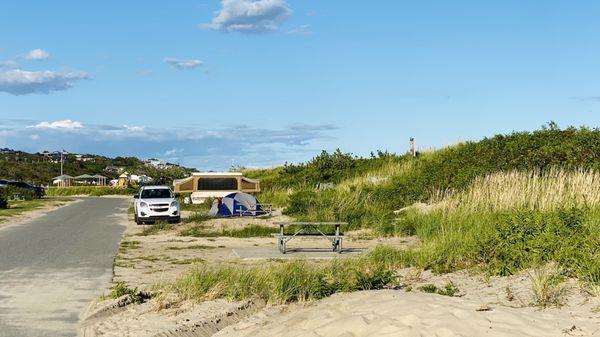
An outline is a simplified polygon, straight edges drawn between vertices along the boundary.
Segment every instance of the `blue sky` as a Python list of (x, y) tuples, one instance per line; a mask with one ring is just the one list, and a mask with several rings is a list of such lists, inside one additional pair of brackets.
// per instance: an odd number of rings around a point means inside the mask
[(205, 170), (226, 168), (231, 165), (264, 166), (307, 160), (323, 149), (338, 148), (364, 156), (377, 149), (405, 152), (410, 137), (416, 137), (419, 147), (440, 147), (462, 140), (475, 140), (486, 136), (516, 130), (533, 130), (553, 119), (561, 126), (576, 125), (598, 126), (600, 119), (600, 3), (595, 1), (297, 1), (293, 0), (161, 1), (1, 1), (0, 7), (0, 145), (31, 151), (65, 149), (75, 152), (162, 158)]

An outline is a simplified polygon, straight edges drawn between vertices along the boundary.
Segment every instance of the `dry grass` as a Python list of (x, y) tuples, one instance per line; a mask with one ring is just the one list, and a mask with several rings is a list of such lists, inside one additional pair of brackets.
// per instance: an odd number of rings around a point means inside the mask
[(404, 161), (400, 162), (388, 162), (380, 168), (371, 172), (367, 175), (361, 175), (350, 178), (343, 181), (334, 187), (336, 189), (340, 192), (353, 192), (362, 188), (375, 186), (386, 183), (391, 177), (403, 175), (407, 174), (414, 170), (415, 161)]
[(431, 203), (444, 212), (465, 211), (469, 213), (521, 209), (535, 210), (542, 212), (551, 211), (562, 208), (581, 207), (595, 208), (600, 206), (600, 172), (593, 170), (582, 170), (569, 171), (562, 169), (553, 169), (543, 172), (537, 171), (514, 171), (497, 173), (483, 177), (476, 178), (467, 190), (457, 193), (452, 191), (435, 193), (431, 199)]

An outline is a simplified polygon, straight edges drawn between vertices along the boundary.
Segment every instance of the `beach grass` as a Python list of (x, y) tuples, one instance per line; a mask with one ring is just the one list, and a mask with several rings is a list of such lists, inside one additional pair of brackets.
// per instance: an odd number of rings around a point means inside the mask
[(192, 300), (201, 301), (222, 298), (233, 300), (240, 300), (254, 298), (262, 299), (270, 303), (282, 303), (298, 301), (309, 301), (326, 297), (338, 292), (346, 292), (362, 290), (381, 289), (394, 284), (396, 280), (394, 270), (395, 266), (379, 259), (383, 254), (368, 254), (362, 257), (339, 259), (319, 264), (298, 260), (274, 265), (256, 266), (225, 265), (205, 266), (194, 268), (174, 282), (157, 286), (158, 291), (174, 291), (183, 300)]

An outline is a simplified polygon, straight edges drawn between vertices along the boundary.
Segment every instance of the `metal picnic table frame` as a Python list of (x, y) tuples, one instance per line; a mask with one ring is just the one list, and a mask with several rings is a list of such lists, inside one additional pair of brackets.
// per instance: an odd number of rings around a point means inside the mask
[[(342, 243), (343, 235), (340, 231), (340, 226), (349, 224), (346, 222), (275, 222), (275, 224), (279, 225), (279, 233), (272, 234), (276, 239), (277, 237), (279, 251), (283, 254), (286, 254), (286, 244), (297, 236), (323, 236), (331, 241), (333, 251), (341, 254), (342, 250)], [(335, 226), (335, 234), (326, 234), (318, 228), (322, 226)], [(293, 234), (287, 235), (284, 233), (285, 226), (301, 226), (299, 229), (295, 230)], [(306, 234), (306, 228), (314, 228), (317, 232), (317, 234)]]

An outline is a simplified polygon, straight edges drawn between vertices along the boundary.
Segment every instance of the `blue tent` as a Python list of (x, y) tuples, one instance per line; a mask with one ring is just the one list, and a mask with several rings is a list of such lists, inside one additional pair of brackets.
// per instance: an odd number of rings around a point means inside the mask
[(228, 195), (219, 200), (214, 200), (212, 207), (209, 213), (214, 216), (253, 216), (265, 214), (258, 201), (255, 197), (246, 193), (236, 192)]

